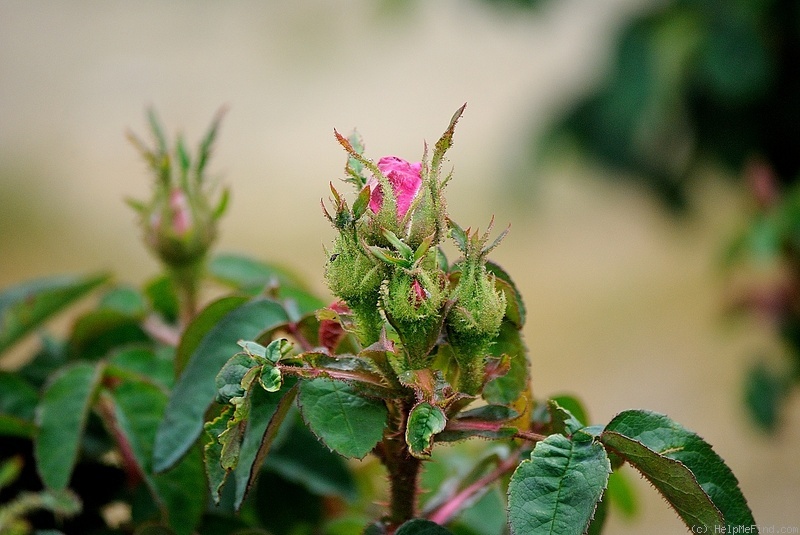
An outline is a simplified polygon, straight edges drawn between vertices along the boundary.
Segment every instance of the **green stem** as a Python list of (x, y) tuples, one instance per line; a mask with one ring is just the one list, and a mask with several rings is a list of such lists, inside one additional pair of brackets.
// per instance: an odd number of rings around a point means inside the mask
[(198, 308), (199, 280), (204, 267), (204, 261), (199, 261), (184, 266), (174, 267), (170, 270), (170, 274), (173, 280), (178, 295), (179, 305), (179, 316), (180, 324), (185, 328), (197, 314)]
[(484, 360), (481, 355), (477, 355), (466, 358), (457, 358), (459, 369), (457, 390), (470, 395), (476, 395), (480, 392), (484, 385), (485, 375), (485, 369)]

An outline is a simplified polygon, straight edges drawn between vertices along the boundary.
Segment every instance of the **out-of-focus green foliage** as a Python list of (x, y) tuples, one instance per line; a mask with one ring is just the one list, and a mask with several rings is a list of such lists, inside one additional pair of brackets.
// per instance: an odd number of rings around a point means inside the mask
[(727, 2), (712, 0), (672, 0), (630, 21), (618, 36), (609, 69), (602, 82), (558, 117), (542, 140), (534, 141), (535, 152), (541, 157), (567, 142), (594, 160), (616, 171), (612, 177), (626, 177), (643, 184), (673, 209), (685, 208), (689, 202), (687, 184), (695, 177), (698, 164), (710, 161), (723, 166), (737, 178), (752, 161), (765, 161), (783, 184), (793, 182), (800, 172), (800, 151), (796, 150), (800, 132), (800, 74), (800, 4), (789, 0), (738, 0)]

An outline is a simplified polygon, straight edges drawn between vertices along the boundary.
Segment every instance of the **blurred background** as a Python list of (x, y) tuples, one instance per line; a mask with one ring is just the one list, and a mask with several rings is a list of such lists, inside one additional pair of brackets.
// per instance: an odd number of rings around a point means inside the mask
[[(146, 135), (145, 108), (154, 106), (169, 132), (182, 131), (194, 145), (220, 106), (228, 106), (211, 169), (232, 191), (230, 211), (223, 221), (218, 250), (245, 253), (293, 268), (324, 296), (323, 249), (335, 236), (318, 207), (330, 183), (343, 178), (344, 153), (333, 138), (334, 127), (345, 134), (357, 126), (373, 159), (390, 154), (413, 160), (421, 158), (424, 140), (435, 142), (460, 104), (468, 104), (448, 156), (456, 174), (449, 186), (449, 212), (461, 225), (484, 228), (494, 214), (499, 228), (511, 223), (511, 233), (492, 257), (514, 277), (530, 309), (525, 334), (530, 351), (534, 394), (539, 397), (572, 392), (584, 400), (597, 424), (628, 408), (645, 408), (670, 415), (711, 442), (737, 475), (758, 523), (767, 526), (800, 526), (797, 495), (800, 490), (800, 399), (789, 397), (780, 430), (772, 437), (759, 432), (747, 418), (742, 405), (742, 379), (753, 356), (773, 354), (779, 342), (766, 323), (730, 321), (724, 311), (731, 281), (719, 262), (727, 242), (747, 223), (753, 203), (741, 177), (745, 156), (716, 165), (687, 155), (706, 130), (690, 128), (693, 109), (714, 110), (707, 101), (682, 106), (669, 97), (671, 70), (697, 41), (696, 22), (680, 14), (656, 32), (667, 52), (649, 83), (667, 95), (654, 107), (641, 105), (640, 92), (619, 93), (603, 114), (575, 106), (599, 87), (614, 88), (613, 73), (650, 73), (634, 59), (615, 70), (619, 50), (642, 51), (641, 30), (618, 47), (620, 35), (634, 22), (660, 12), (670, 2), (647, 0), (570, 0), (527, 2), (477, 0), (421, 1), (171, 2), (3, 1), (0, 5), (0, 287), (48, 274), (112, 270), (123, 281), (139, 284), (155, 274), (158, 267), (139, 242), (135, 215), (123, 199), (148, 197), (150, 174), (125, 136), (126, 129)], [(639, 516), (629, 521), (612, 512), (607, 534), (680, 534), (685, 528), (664, 502), (631, 472), (641, 499)], [(749, 36), (744, 32), (711, 55), (716, 79), (764, 85), (773, 64), (757, 55), (731, 56)], [(665, 130), (641, 143), (641, 132), (607, 109), (635, 112), (645, 124), (666, 120)], [(596, 149), (599, 140), (609, 141), (600, 158), (573, 157)], [(619, 127), (606, 133), (579, 127), (604, 123)], [(775, 148), (797, 156), (797, 138)], [(752, 95), (745, 86), (722, 107)], [(731, 2), (746, 12), (759, 2)], [(656, 147), (668, 155), (645, 159)], [(16, 365), (14, 353), (0, 367)]]

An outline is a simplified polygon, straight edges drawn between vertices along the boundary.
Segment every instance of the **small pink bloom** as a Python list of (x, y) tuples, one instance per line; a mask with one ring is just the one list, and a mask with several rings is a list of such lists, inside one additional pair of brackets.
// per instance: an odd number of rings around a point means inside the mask
[[(397, 212), (398, 218), (404, 217), (408, 211), (412, 202), (419, 191), (422, 183), (420, 174), (421, 168), (421, 162), (412, 163), (394, 156), (388, 156), (380, 159), (377, 165), (381, 172), (388, 178), (397, 200)], [(371, 193), (369, 207), (375, 214), (379, 211), (382, 205), (383, 196), (380, 184), (376, 178), (372, 177), (367, 183), (370, 188)]]

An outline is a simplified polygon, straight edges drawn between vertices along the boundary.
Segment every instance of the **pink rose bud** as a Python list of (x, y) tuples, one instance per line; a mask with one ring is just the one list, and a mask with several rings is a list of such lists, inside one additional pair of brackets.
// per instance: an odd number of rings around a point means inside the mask
[(180, 188), (175, 188), (170, 193), (169, 205), (172, 215), (172, 229), (175, 234), (179, 236), (185, 236), (191, 229), (191, 210), (185, 193)]
[[(412, 163), (394, 156), (388, 156), (380, 159), (377, 166), (388, 179), (397, 200), (397, 212), (398, 218), (403, 218), (408, 211), (422, 184), (420, 173), (421, 167), (421, 162)], [(371, 193), (369, 207), (374, 213), (378, 213), (382, 205), (383, 196), (380, 183), (376, 178), (372, 176), (367, 183)]]

